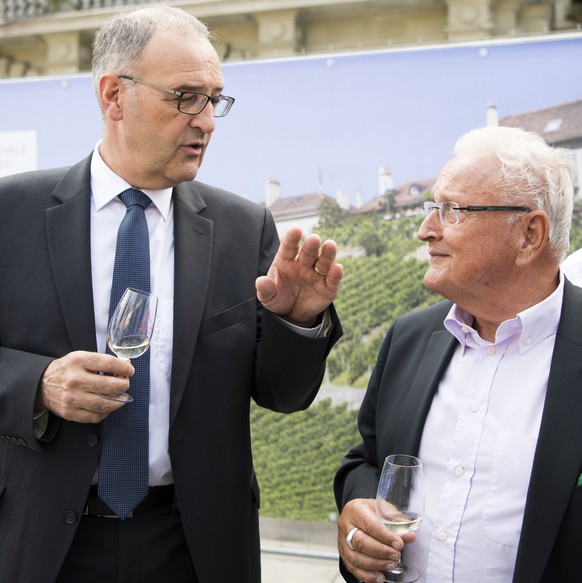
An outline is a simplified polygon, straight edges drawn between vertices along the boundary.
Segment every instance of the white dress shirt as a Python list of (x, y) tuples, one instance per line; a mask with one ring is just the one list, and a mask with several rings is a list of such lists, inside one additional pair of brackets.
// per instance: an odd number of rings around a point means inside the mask
[[(161, 190), (143, 190), (153, 201), (145, 211), (150, 237), (151, 293), (158, 297), (158, 310), (150, 351), (149, 452), (149, 486), (168, 485), (173, 482), (168, 448), (170, 387), (172, 358), (174, 277), (174, 238), (172, 188)], [(126, 207), (117, 196), (131, 186), (109, 169), (100, 156), (97, 146), (94, 152), (91, 164), (91, 187), (92, 195), (91, 218), (91, 260), (97, 345), (98, 351), (104, 353), (106, 349), (106, 332), (109, 316), (109, 307), (118, 228), (126, 212)]]
[(445, 325), (459, 343), (432, 403), (422, 435), (419, 456), (424, 463), (427, 488), (425, 516), (414, 543), (404, 549), (404, 562), (416, 565), (423, 575), (420, 580), (427, 583), (508, 583), (512, 580), (535, 450), (541, 421), (551, 361), (562, 304), (564, 280), (561, 274), (559, 286), (547, 299), (499, 325), (494, 343), (483, 340), (472, 327), (473, 317), (455, 305), (445, 320)]

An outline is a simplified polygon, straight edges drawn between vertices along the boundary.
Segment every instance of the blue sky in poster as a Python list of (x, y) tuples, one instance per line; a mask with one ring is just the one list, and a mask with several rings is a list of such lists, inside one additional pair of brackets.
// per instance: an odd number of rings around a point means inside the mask
[[(450, 157), (455, 141), (463, 132), (485, 125), (486, 107), (490, 102), (496, 105), (502, 118), (582, 98), (582, 77), (578, 71), (582, 55), (582, 34), (549, 36), (525, 41), (495, 41), (350, 54), (224, 64), (225, 93), (237, 99), (229, 116), (219, 120), (198, 179), (234, 191), (256, 201), (263, 201), (267, 178), (279, 180), (283, 197), (316, 191), (321, 183), (322, 191), (333, 196), (339, 189), (349, 193), (353, 204), (356, 188), (361, 190), (364, 201), (378, 194), (378, 166), (391, 168), (395, 185), (433, 177)], [(38, 130), (38, 166), (43, 168), (73, 163), (89, 152), (101, 134), (101, 121), (88, 74), (69, 77), (0, 82), (0, 131)]]

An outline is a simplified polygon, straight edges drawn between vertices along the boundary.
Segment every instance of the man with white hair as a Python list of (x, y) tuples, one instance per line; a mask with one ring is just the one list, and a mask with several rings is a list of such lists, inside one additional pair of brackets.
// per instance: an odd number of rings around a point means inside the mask
[[(425, 217), (416, 235), (428, 245), (429, 266), (424, 278), (425, 285), (448, 300), (398, 319), (385, 338), (358, 417), (362, 441), (348, 453), (336, 476), (335, 491), (340, 513), (338, 542), (343, 576), (348, 582), (408, 581), (405, 577), (390, 578), (399, 558), (420, 571), (420, 581), (431, 583), (552, 583), (578, 580), (582, 571), (582, 289), (571, 284), (559, 270), (568, 249), (573, 200), (570, 151), (550, 147), (538, 136), (515, 128), (496, 127), (472, 131), (458, 141), (455, 157), (442, 169), (433, 188), (434, 201), (424, 203)], [(410, 454), (423, 460), (426, 483), (426, 502), (423, 523), (416, 532), (398, 536), (387, 531), (377, 519), (374, 501), (380, 468), (389, 454)]]

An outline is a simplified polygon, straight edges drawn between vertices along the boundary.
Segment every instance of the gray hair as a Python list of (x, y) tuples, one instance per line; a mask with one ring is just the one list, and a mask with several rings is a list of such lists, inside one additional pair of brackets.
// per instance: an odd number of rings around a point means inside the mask
[[(569, 149), (552, 147), (545, 142), (540, 135), (517, 128), (497, 126), (483, 128), (469, 132), (460, 138), (455, 146), (455, 153), (460, 154), (475, 150), (484, 157), (488, 155), (494, 155), (499, 163), (499, 174), (495, 183), (498, 196), (510, 205), (525, 206), (544, 211), (550, 219), (549, 249), (559, 262), (567, 255), (569, 248), (569, 238), (573, 207), (573, 186), (571, 174), (573, 166), (573, 154)], [(509, 220), (518, 220), (514, 215)]]
[(93, 56), (92, 65), (94, 90), (98, 98), (98, 89), (99, 79), (104, 75), (109, 73), (120, 74), (128, 74), (133, 73), (132, 69), (139, 68), (141, 64), (140, 58), (143, 50), (155, 30), (170, 29), (175, 34), (187, 35), (194, 34), (204, 39), (212, 41), (212, 35), (206, 25), (189, 13), (174, 7), (163, 5), (155, 5), (143, 8), (123, 11), (110, 18), (96, 34), (93, 43)]

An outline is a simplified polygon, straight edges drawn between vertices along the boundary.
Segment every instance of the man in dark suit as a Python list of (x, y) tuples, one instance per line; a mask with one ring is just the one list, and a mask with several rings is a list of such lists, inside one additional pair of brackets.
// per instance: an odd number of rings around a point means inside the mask
[[(94, 46), (94, 83), (104, 119), (104, 136), (91, 156), (71, 168), (34, 172), (0, 180), (0, 437), (0, 581), (8, 583), (94, 582), (145, 583), (214, 583), (226, 578), (246, 583), (260, 583), (258, 514), (259, 490), (252, 463), (249, 420), (250, 399), (274, 411), (291, 412), (307, 408), (314, 398), (323, 377), (326, 355), (342, 331), (331, 304), (339, 289), (343, 267), (335, 263), (336, 245), (311, 234), (300, 247), (301, 230), (291, 229), (279, 247), (275, 224), (267, 210), (242, 198), (194, 181), (217, 118), (227, 113), (234, 99), (222, 95), (223, 80), (219, 61), (205, 26), (180, 9), (153, 6), (115, 16), (98, 32)], [(139, 189), (149, 197), (140, 215), (147, 220), (152, 293), (160, 299), (150, 358), (145, 497), (122, 515), (111, 509), (100, 496), (105, 422), (136, 404), (103, 398), (134, 390), (132, 363), (104, 352), (118, 230), (127, 210), (117, 195), (128, 189)], [(134, 434), (114, 450), (131, 465)]]
[[(341, 512), (338, 538), (342, 573), (347, 581), (384, 581), (383, 573), (393, 570), (403, 548), (403, 562), (419, 569), (420, 581), (478, 583), (550, 583), (578, 580), (582, 569), (582, 480), (582, 389), (582, 291), (565, 279), (558, 266), (568, 250), (573, 200), (570, 151), (548, 147), (540, 137), (514, 128), (494, 127), (471, 131), (458, 142), (455, 157), (440, 172), (433, 190), (434, 202), (424, 203), (425, 217), (417, 236), (428, 243), (429, 266), (424, 279), (426, 286), (449, 300), (397, 320), (385, 339), (358, 418), (362, 441), (347, 454), (335, 478), (335, 495)], [(400, 537), (388, 532), (376, 519), (375, 498), (379, 472), (387, 454), (413, 454), (423, 461), (427, 492), (423, 523), (417, 531)]]

